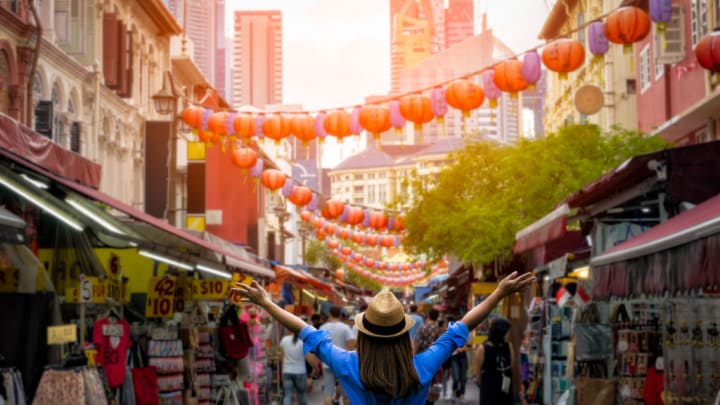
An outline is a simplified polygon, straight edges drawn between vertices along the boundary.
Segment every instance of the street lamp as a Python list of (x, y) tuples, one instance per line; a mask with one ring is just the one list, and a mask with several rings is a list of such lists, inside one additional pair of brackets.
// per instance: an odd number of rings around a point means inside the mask
[(280, 242), (282, 254), (281, 260), (284, 262), (285, 260), (285, 240), (286, 240), (284, 224), (287, 221), (291, 214), (287, 210), (286, 206), (282, 201), (282, 199), (280, 199), (279, 203), (273, 207), (274, 214), (275, 214), (278, 220), (279, 229), (280, 235)]
[(153, 95), (152, 98), (157, 113), (163, 115), (172, 114), (170, 122), (171, 126), (168, 147), (169, 152), (168, 163), (168, 170), (167, 191), (165, 217), (171, 225), (176, 226), (176, 197), (175, 199), (176, 186), (175, 182), (177, 167), (177, 144), (176, 140), (177, 124), (177, 109), (178, 101), (180, 96), (177, 91), (170, 71), (165, 71), (163, 75), (163, 85), (159, 92)]
[(302, 242), (301, 246), (302, 252), (301, 250), (302, 265), (306, 265), (306, 238), (312, 233), (312, 229), (311, 225), (303, 221), (298, 221), (298, 232), (301, 237), (301, 242)]

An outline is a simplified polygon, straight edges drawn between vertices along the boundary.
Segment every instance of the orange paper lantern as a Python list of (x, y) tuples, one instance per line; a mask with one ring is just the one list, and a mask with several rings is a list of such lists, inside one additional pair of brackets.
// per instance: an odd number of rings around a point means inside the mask
[(493, 81), (497, 88), (504, 92), (510, 93), (511, 97), (517, 97), (517, 93), (526, 89), (529, 85), (524, 79), (522, 73), (522, 62), (515, 59), (511, 59), (499, 63), (494, 70)]
[(207, 125), (209, 130), (218, 135), (223, 136), (227, 135), (228, 131), (228, 121), (231, 115), (227, 112), (215, 112), (209, 117)]
[(335, 200), (328, 200), (325, 204), (321, 212), (323, 216), (327, 219), (334, 219), (340, 216), (343, 212), (345, 206), (344, 202)]
[(390, 112), (388, 107), (380, 105), (367, 105), (362, 108), (359, 119), (362, 127), (373, 135), (375, 139), (379, 138), (381, 133), (388, 131), (391, 127), (390, 116)]
[(274, 169), (269, 169), (262, 172), (261, 178), (261, 182), (263, 186), (270, 189), (274, 191), (283, 187), (286, 181), (287, 177), (284, 173), (278, 170)]
[(303, 186), (295, 186), (292, 191), (292, 192), (288, 198), (292, 203), (299, 207), (307, 205), (311, 201), (313, 193), (311, 189), (307, 187)]
[(338, 269), (337, 271), (336, 269), (335, 275), (336, 279), (341, 280), (343, 280), (345, 275), (345, 273), (342, 269)]
[(651, 25), (651, 20), (647, 13), (640, 8), (631, 6), (621, 7), (611, 13), (607, 18), (605, 24), (605, 35), (610, 42), (624, 45), (626, 51), (630, 50), (632, 44), (645, 38), (650, 31)]
[(415, 94), (417, 95), (408, 95), (401, 98), (400, 103), (400, 113), (405, 119), (414, 123), (415, 128), (417, 131), (421, 130), (422, 125), (433, 120), (434, 116), (432, 109), (431, 99), (429, 97)]
[(300, 140), (303, 146), (307, 147), (311, 141), (317, 137), (315, 130), (315, 118), (307, 114), (297, 114), (291, 117), (291, 132), (296, 138)]
[(328, 113), (327, 114), (323, 123), (323, 127), (328, 134), (338, 138), (338, 143), (342, 143), (343, 138), (352, 134), (350, 127), (350, 114), (344, 110), (335, 110)]
[(203, 108), (196, 106), (190, 106), (183, 110), (182, 117), (183, 122), (187, 125), (196, 130), (200, 128), (202, 124), (202, 120)]
[(203, 142), (210, 143), (210, 144), (219, 142), (221, 139), (220, 135), (214, 133), (210, 131), (205, 131), (201, 129), (199, 129), (197, 133), (198, 133), (198, 138)]
[(574, 39), (562, 38), (554, 41), (544, 47), (541, 55), (543, 64), (549, 69), (560, 74), (560, 79), (566, 78), (568, 73), (576, 70), (583, 65), (585, 58), (585, 50), (581, 42)]
[(233, 127), (237, 136), (241, 137), (245, 143), (249, 143), (251, 138), (255, 135), (255, 117), (250, 114), (245, 113), (236, 115), (233, 121)]
[(280, 144), (283, 139), (290, 135), (291, 129), (290, 120), (287, 115), (279, 114), (271, 114), (264, 119), (263, 126), (263, 132), (265, 136), (274, 140), (276, 145)]
[(350, 207), (348, 211), (348, 217), (346, 221), (348, 224), (352, 225), (356, 225), (360, 223), (363, 219), (364, 218), (364, 214), (362, 208), (356, 207)]
[(374, 228), (378, 230), (382, 229), (387, 227), (389, 221), (388, 216), (385, 212), (379, 211), (373, 211), (370, 215), (370, 219), (369, 223), (370, 227)]
[(313, 216), (313, 215), (310, 211), (304, 210), (303, 210), (300, 215), (301, 220), (304, 222), (309, 223)]
[(243, 148), (235, 149), (232, 153), (231, 159), (234, 164), (239, 167), (245, 171), (256, 165), (258, 155), (256, 151), (251, 148), (247, 147), (241, 147)]
[(475, 83), (469, 80), (463, 79), (452, 81), (445, 90), (445, 98), (448, 104), (454, 108), (462, 111), (463, 117), (469, 116), (470, 111), (480, 107), (483, 104), (485, 97), (483, 89)]

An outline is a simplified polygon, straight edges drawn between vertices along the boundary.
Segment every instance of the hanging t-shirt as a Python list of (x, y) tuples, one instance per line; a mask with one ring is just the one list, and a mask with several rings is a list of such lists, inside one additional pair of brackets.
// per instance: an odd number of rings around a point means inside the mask
[(116, 388), (123, 384), (125, 376), (126, 354), (126, 349), (131, 346), (129, 324), (123, 320), (118, 320), (114, 322), (107, 318), (101, 318), (94, 324), (93, 337), (93, 342), (97, 349), (96, 364), (102, 365), (107, 378), (108, 384), (111, 388)]

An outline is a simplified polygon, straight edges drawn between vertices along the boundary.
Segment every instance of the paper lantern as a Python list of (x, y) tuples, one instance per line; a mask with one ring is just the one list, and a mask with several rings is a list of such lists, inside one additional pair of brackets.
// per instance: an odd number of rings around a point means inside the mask
[(315, 130), (315, 118), (307, 114), (297, 114), (292, 116), (290, 123), (291, 132), (297, 139), (301, 141), (302, 146), (307, 147), (311, 141), (317, 137)]
[(311, 189), (307, 187), (303, 186), (295, 186), (291, 194), (288, 198), (292, 203), (299, 207), (305, 206), (311, 201), (313, 193)]
[(245, 113), (241, 114), (237, 114), (232, 121), (235, 134), (243, 139), (243, 142), (247, 144), (250, 143), (251, 138), (255, 135), (255, 117), (250, 114)]
[(311, 223), (314, 228), (321, 228), (323, 227), (325, 223), (322, 218), (318, 217), (316, 217), (312, 219)]
[(528, 83), (523, 79), (522, 72), (522, 62), (515, 59), (511, 59), (498, 63), (494, 69), (493, 82), (501, 91), (510, 93), (510, 96), (514, 98), (518, 97), (518, 92), (527, 89)]
[(365, 265), (369, 267), (373, 267), (375, 264), (375, 260), (371, 258), (366, 258), (365, 261)]
[[(502, 93), (500, 89), (495, 85), (494, 80), (494, 68), (486, 71), (482, 73), (483, 85), (483, 89), (486, 97), (489, 101), (489, 107), (492, 109), (496, 108), (498, 104), (498, 100)], [(492, 119), (494, 117), (494, 113), (491, 116)]]
[(333, 239), (327, 242), (327, 246), (331, 249), (335, 249), (339, 246), (339, 242), (337, 240)]
[(567, 73), (574, 71), (583, 65), (585, 58), (585, 51), (583, 45), (578, 40), (566, 38), (561, 38), (551, 42), (544, 47), (542, 51), (542, 63), (550, 70), (558, 73), (561, 80), (567, 78)]
[(351, 135), (352, 133), (350, 129), (350, 114), (344, 110), (335, 110), (328, 113), (327, 114), (323, 123), (323, 127), (328, 134), (338, 138), (338, 143), (342, 143), (343, 138)]
[(402, 115), (400, 108), (400, 103), (398, 100), (394, 100), (389, 103), (390, 119), (391, 126), (394, 128), (396, 133), (401, 133), (405, 124), (405, 119)]
[(541, 79), (542, 73), (542, 64), (540, 55), (535, 50), (531, 50), (523, 56), (522, 69), (522, 74), (523, 78), (529, 85), (533, 86)]
[(356, 207), (351, 207), (349, 208), (348, 217), (346, 221), (346, 222), (351, 225), (356, 225), (362, 222), (364, 217), (364, 213), (362, 208)]
[(316, 135), (320, 144), (324, 143), (326, 136), (327, 138), (327, 133), (324, 127), (324, 121), (327, 114), (324, 112), (319, 112), (315, 118), (315, 124), (314, 126)]
[(349, 247), (347, 246), (343, 246), (341, 250), (342, 254), (346, 255), (350, 255), (352, 253), (352, 249)]
[(334, 235), (336, 231), (336, 226), (334, 223), (330, 222), (326, 222), (323, 227), (323, 229), (326, 233), (330, 235)]
[(463, 79), (455, 80), (449, 84), (445, 91), (445, 98), (448, 104), (454, 108), (462, 111), (463, 118), (469, 117), (470, 111), (480, 107), (483, 104), (485, 97), (483, 89), (475, 83), (469, 80)]
[(339, 280), (343, 280), (345, 276), (345, 272), (341, 269), (337, 269), (335, 273), (335, 278)]
[(380, 230), (387, 227), (388, 221), (388, 216), (385, 212), (381, 211), (372, 211), (369, 216), (369, 226), (375, 229)]
[(353, 108), (350, 117), (350, 130), (353, 135), (360, 135), (362, 132), (362, 126), (360, 123), (360, 114), (363, 107), (357, 106)]
[(203, 108), (196, 106), (191, 106), (184, 109), (182, 115), (182, 119), (185, 124), (191, 127), (193, 131), (197, 131), (201, 127), (202, 123)]
[(413, 122), (416, 131), (421, 131), (422, 125), (431, 121), (434, 117), (431, 104), (431, 101), (429, 97), (417, 94), (403, 96), (400, 101), (400, 112), (403, 118), (408, 121)]
[(199, 140), (206, 143), (211, 144), (219, 142), (221, 139), (220, 135), (214, 133), (208, 130), (199, 129), (197, 133), (198, 135)]
[(233, 151), (231, 157), (232, 163), (238, 167), (246, 171), (251, 168), (255, 165), (258, 159), (258, 155), (256, 151), (251, 148), (247, 147), (241, 147)]
[(376, 267), (381, 270), (386, 268), (387, 267), (387, 263), (385, 262), (380, 262), (375, 264), (377, 265)]
[(605, 34), (605, 24), (601, 21), (593, 21), (588, 27), (588, 43), (590, 52), (597, 57), (603, 55), (607, 53), (609, 49), (609, 42)]
[(599, 87), (592, 85), (585, 85), (578, 89), (575, 95), (574, 103), (577, 110), (581, 113), (587, 115), (591, 115), (597, 113), (604, 106), (604, 96), (602, 91)]
[(445, 95), (445, 89), (442, 87), (434, 87), (430, 93), (431, 105), (434, 116), (435, 115), (437, 124), (442, 126), (443, 135), (446, 135), (446, 128), (444, 124), (444, 117), (447, 113), (449, 109), (447, 101)]
[(720, 29), (716, 28), (713, 32), (702, 38), (696, 45), (694, 51), (700, 65), (714, 74), (720, 73)]
[(262, 174), (264, 169), (264, 162), (262, 159), (258, 158), (255, 165), (250, 169), (250, 173), (252, 177), (254, 177), (256, 181)]
[(360, 124), (364, 129), (371, 133), (376, 140), (379, 139), (381, 133), (385, 132), (391, 128), (390, 115), (390, 111), (387, 106), (377, 105), (367, 105), (361, 109), (359, 118)]
[(352, 233), (352, 241), (358, 244), (364, 244), (365, 238), (365, 234), (366, 233), (357, 231)]
[(390, 247), (394, 246), (394, 238), (390, 235), (383, 235), (382, 237), (381, 235), (380, 242), (381, 246), (386, 247)]
[(621, 7), (611, 13), (606, 19), (605, 34), (609, 41), (614, 43), (623, 45), (626, 52), (630, 50), (633, 43), (637, 42), (645, 38), (650, 30), (651, 24), (650, 17), (641, 8), (631, 6)]
[(371, 233), (366, 235), (366, 245), (371, 246), (377, 246), (379, 239), (378, 235), (376, 234)]
[(291, 179), (287, 179), (282, 187), (282, 188), (281, 192), (282, 196), (287, 198), (290, 197), (295, 186), (295, 182)]
[(340, 216), (344, 212), (345, 203), (341, 201), (335, 200), (327, 200), (325, 204), (322, 209), (322, 215), (327, 219), (334, 219)]
[(282, 172), (278, 170), (274, 169), (267, 169), (262, 173), (261, 178), (261, 182), (263, 186), (271, 190), (277, 190), (283, 187), (286, 183), (287, 176)]
[(649, 0), (649, 14), (652, 21), (656, 23), (656, 31), (664, 36), (667, 30), (667, 25), (672, 19), (672, 0)]
[(228, 131), (228, 124), (230, 116), (229, 112), (214, 112), (210, 117), (208, 121), (208, 129), (214, 133), (221, 136), (227, 135)]
[(291, 131), (290, 119), (287, 115), (281, 114), (273, 114), (266, 117), (263, 126), (263, 132), (265, 136), (274, 140), (276, 145), (279, 145), (283, 139), (289, 136)]
[(254, 130), (255, 136), (256, 136), (261, 140), (265, 139), (264, 138), (263, 127), (265, 119), (265, 115), (264, 114), (260, 114), (255, 117), (255, 132)]
[(307, 223), (311, 220), (313, 216), (312, 212), (311, 212), (307, 210), (303, 210), (300, 215), (300, 217), (302, 221)]
[(405, 212), (400, 214), (394, 217), (394, 226), (391, 228), (398, 231), (401, 231), (405, 229), (405, 224), (406, 216)]

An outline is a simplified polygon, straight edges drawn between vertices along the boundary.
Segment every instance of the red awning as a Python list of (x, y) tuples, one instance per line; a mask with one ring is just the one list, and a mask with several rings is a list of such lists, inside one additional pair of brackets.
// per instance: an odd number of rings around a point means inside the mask
[(36, 133), (29, 128), (23, 126), (7, 115), (0, 113), (0, 154), (20, 163), (32, 169), (42, 168), (64, 178), (69, 179), (94, 188), (99, 188), (101, 176), (101, 166), (75, 153), (61, 147), (48, 138)]
[(331, 291), (333, 287), (317, 279), (311, 275), (303, 271), (293, 269), (280, 265), (275, 265), (275, 273), (278, 280), (283, 281), (290, 279), (299, 287), (308, 287), (308, 285), (320, 291)]
[(720, 194), (644, 232), (637, 236), (607, 250), (591, 260), (591, 265), (599, 266), (644, 256), (685, 244), (720, 232)]
[(514, 253), (521, 253), (542, 245), (548, 242), (561, 237), (566, 234), (566, 216), (569, 212), (569, 208), (567, 204), (562, 204), (550, 213), (517, 233)]

